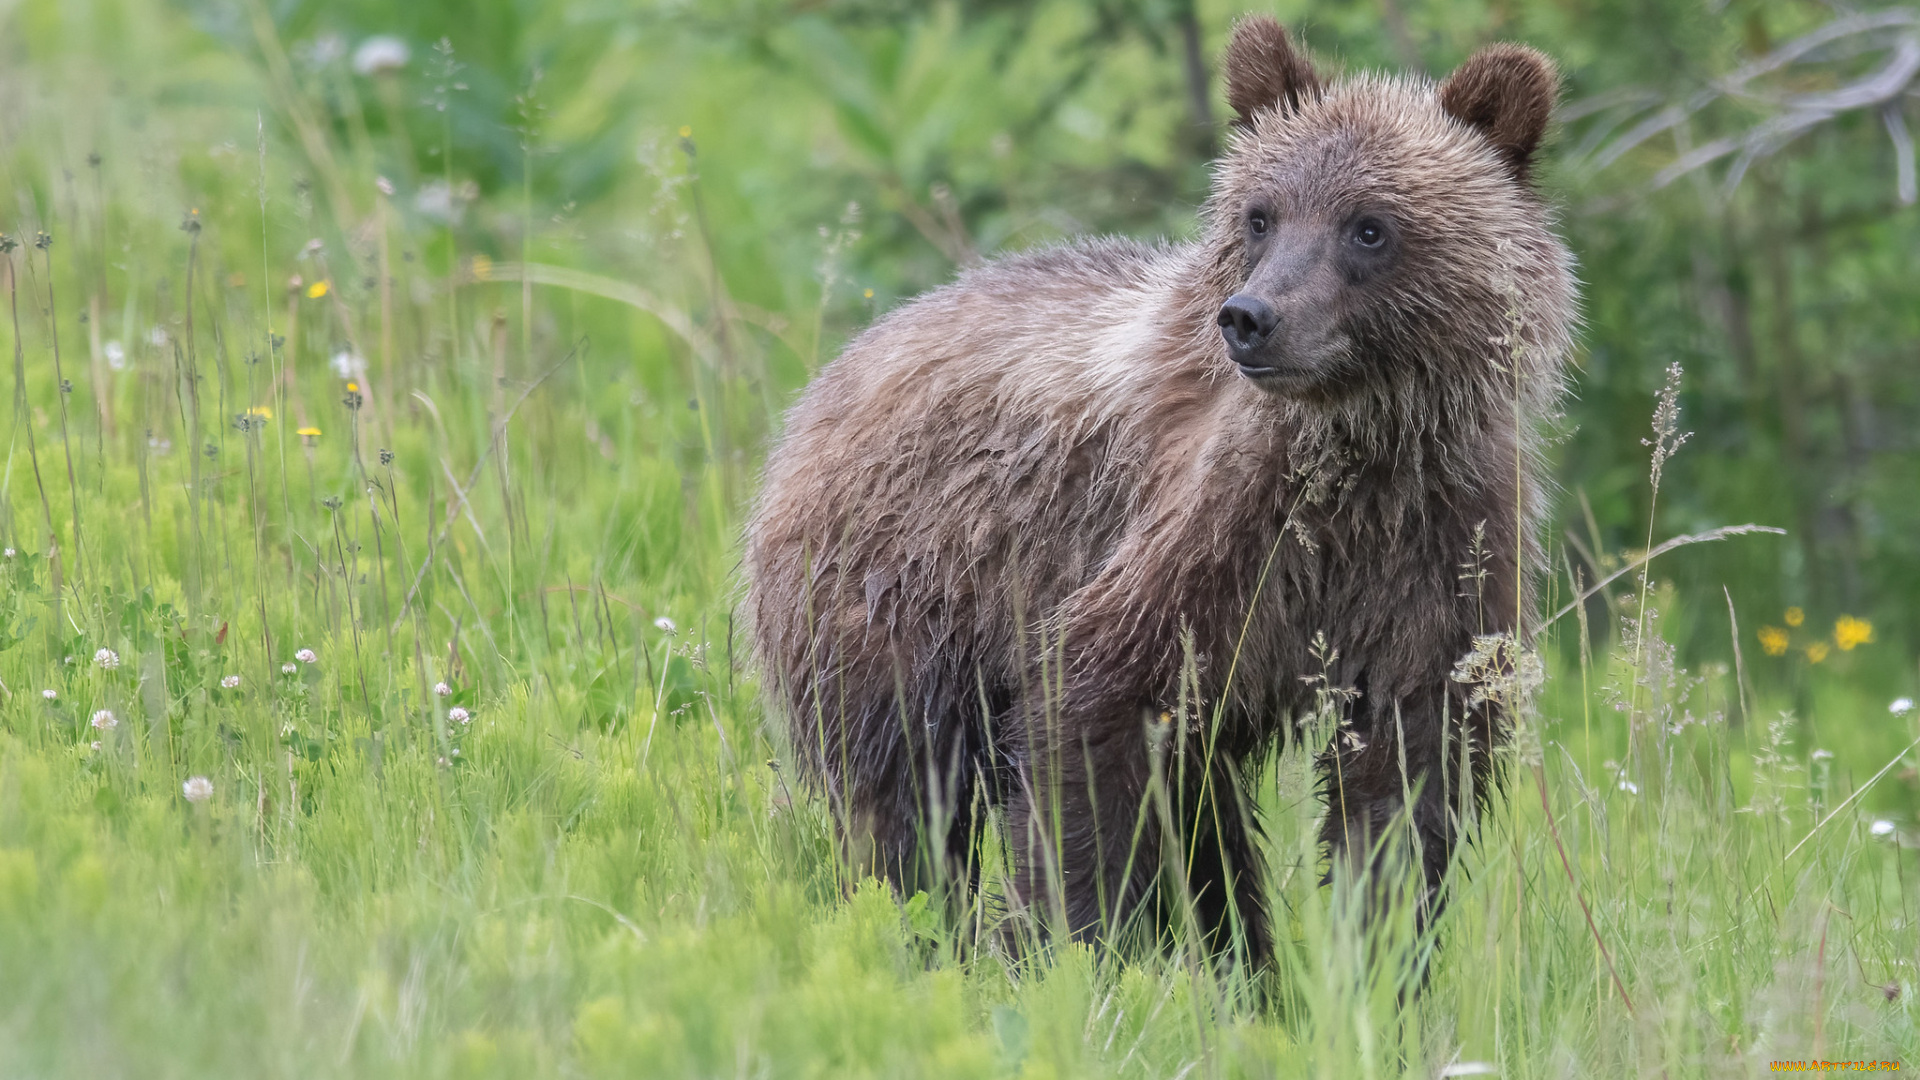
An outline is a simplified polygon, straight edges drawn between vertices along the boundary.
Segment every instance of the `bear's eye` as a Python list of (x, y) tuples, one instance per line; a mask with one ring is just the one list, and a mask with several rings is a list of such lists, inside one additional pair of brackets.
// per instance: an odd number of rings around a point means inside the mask
[(1384, 243), (1386, 236), (1384, 228), (1379, 222), (1372, 219), (1364, 219), (1354, 227), (1353, 237), (1356, 243), (1367, 248), (1378, 248)]
[(1247, 226), (1250, 234), (1256, 238), (1263, 237), (1269, 232), (1270, 222), (1266, 213), (1260, 210), (1255, 210), (1248, 213)]

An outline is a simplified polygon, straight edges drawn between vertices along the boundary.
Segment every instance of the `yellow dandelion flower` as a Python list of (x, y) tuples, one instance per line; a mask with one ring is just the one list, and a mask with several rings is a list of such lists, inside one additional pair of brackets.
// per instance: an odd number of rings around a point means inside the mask
[(1858, 645), (1872, 642), (1873, 628), (1871, 622), (1843, 614), (1835, 623), (1834, 642), (1841, 651), (1850, 651)]
[(252, 417), (263, 419), (271, 419), (273, 415), (272, 407), (263, 405), (261, 406), (255, 406), (248, 409), (248, 415)]
[(867, 288), (863, 294), (864, 298), (871, 300), (874, 296), (874, 290)]
[(683, 125), (678, 130), (679, 137), (684, 139), (692, 137), (692, 129), (690, 125)]
[(306, 294), (308, 298), (315, 299), (326, 296), (330, 290), (330, 283), (324, 280), (314, 282), (307, 290)]
[(1806, 648), (1806, 655), (1809, 663), (1818, 664), (1824, 661), (1830, 653), (1830, 646), (1825, 642), (1816, 642)]
[(1789, 648), (1789, 634), (1783, 629), (1772, 626), (1762, 626), (1758, 632), (1757, 636), (1763, 650), (1768, 656), (1783, 656)]
[(1784, 614), (1784, 621), (1791, 627), (1797, 627), (1803, 624), (1805, 617), (1803, 609), (1797, 606), (1787, 608)]
[(311, 426), (308, 426), (297, 429), (297, 434), (303, 437), (310, 438), (318, 438), (321, 434), (321, 429)]
[(358, 392), (360, 388), (357, 382), (349, 381), (346, 388), (348, 392)]
[(490, 257), (484, 254), (476, 254), (471, 261), (471, 273), (476, 280), (483, 281), (490, 280), (492, 271), (492, 265)]

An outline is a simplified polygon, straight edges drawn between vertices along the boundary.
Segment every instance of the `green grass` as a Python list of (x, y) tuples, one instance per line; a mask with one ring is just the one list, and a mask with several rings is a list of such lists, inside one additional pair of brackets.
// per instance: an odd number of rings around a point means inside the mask
[[(1745, 640), (1746, 687), (1722, 665), (1688, 676), (1659, 644), (1592, 647), (1570, 616), (1543, 643), (1553, 672), (1515, 747), (1508, 784), (1463, 857), (1437, 942), (1416, 938), (1404, 910), (1364, 933), (1322, 871), (1306, 753), (1270, 762), (1264, 793), (1280, 959), (1256, 995), (1177, 950), (1125, 962), (1072, 946), (1009, 965), (928, 907), (837, 868), (826, 809), (780, 767), (733, 614), (740, 519), (776, 411), (865, 307), (790, 280), (777, 310), (742, 304), (710, 283), (728, 222), (702, 221), (686, 153), (664, 143), (651, 190), (535, 220), (512, 189), (478, 200), (454, 229), (414, 208), (415, 176), (390, 200), (355, 130), (314, 127), (289, 106), (314, 88), (253, 82), (206, 50), (204, 100), (98, 98), (97, 68), (13, 75), (10, 101), (29, 102), (0, 146), (1, 229), (27, 241), (8, 256), (0, 341), (20, 372), (0, 505), (0, 836), (0, 1075), (1431, 1076), (1450, 1064), (1483, 1063), (1505, 1076), (1758, 1074), (1772, 1058), (1920, 1061), (1920, 892), (1910, 755), (1853, 800), (1917, 732), (1867, 688), (1874, 644), (1795, 673)], [(649, 220), (652, 275), (623, 273), (592, 240)], [(1653, 590), (1667, 618), (1721, 619), (1722, 599)], [(365, 356), (358, 408), (331, 357)], [(1431, 977), (1407, 1006), (1401, 989), (1431, 948)], [(185, 30), (155, 17), (156, 46), (187, 48)], [(517, 263), (598, 273), (535, 272), (550, 283), (522, 290)], [(249, 93), (277, 103), (262, 139)], [(189, 778), (210, 779), (211, 798), (188, 801)], [(1617, 596), (1624, 621), (1660, 622)]]

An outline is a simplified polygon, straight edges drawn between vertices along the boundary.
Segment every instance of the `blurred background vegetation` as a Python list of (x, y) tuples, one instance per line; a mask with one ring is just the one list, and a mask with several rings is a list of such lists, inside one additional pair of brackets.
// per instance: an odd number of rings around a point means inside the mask
[[(693, 321), (689, 338), (635, 315), (623, 341), (600, 341), (587, 382), (649, 381), (663, 352), (715, 401), (709, 436), (684, 452), (733, 458), (724, 498), (736, 507), (750, 492), (755, 448), (805, 377), (870, 318), (980, 258), (1087, 233), (1191, 236), (1224, 112), (1212, 63), (1241, 4), (1191, 0), (904, 3), (891, 0), (711, 0), (695, 3), (224, 0), (157, 6), (101, 0), (0, 0), (0, 68), (41, 72), (10, 87), (8, 126), (32, 124), (32, 95), (61, 100), (59, 160), (11, 161), (23, 219), (82, 222), (90, 184), (140, 188), (229, 228), (229, 274), (245, 276), (262, 209), (237, 182), (265, 145), (274, 227), (321, 238), (349, 298), (377, 260), (364, 225), (389, 212), (407, 220), (424, 269), (486, 278), (490, 261), (590, 271), (572, 305), (529, 306), (509, 337), (566, 340), (584, 297), (632, 283)], [(1542, 182), (1579, 260), (1588, 298), (1577, 388), (1557, 443), (1559, 564), (1591, 580), (1649, 538), (1752, 520), (1790, 531), (1679, 552), (1661, 570), (1691, 602), (1668, 612), (1667, 629), (1691, 655), (1732, 660), (1722, 585), (1740, 613), (1755, 678), (1791, 690), (1830, 670), (1885, 690), (1910, 688), (1920, 609), (1920, 222), (1913, 191), (1915, 11), (1767, 0), (1313, 0), (1272, 6), (1331, 70), (1388, 69), (1439, 77), (1487, 40), (1524, 40), (1556, 56), (1565, 71), (1565, 107)], [(1667, 364), (1684, 366), (1683, 418), (1694, 439), (1670, 467), (1653, 522), (1643, 437)], [(111, 312), (146, 275), (102, 244), (94, 301)], [(170, 127), (149, 142), (118, 146), (114, 134), (163, 115)], [(392, 347), (428, 356), (449, 351), (430, 329)], [(1830, 632), (1843, 615), (1872, 625), (1865, 634)], [(390, 199), (356, 178), (385, 177)], [(505, 289), (503, 319), (523, 315)]]

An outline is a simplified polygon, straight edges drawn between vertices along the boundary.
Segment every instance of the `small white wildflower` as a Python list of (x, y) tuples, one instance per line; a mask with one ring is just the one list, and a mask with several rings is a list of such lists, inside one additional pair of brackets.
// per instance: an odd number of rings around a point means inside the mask
[(445, 681), (435, 683), (433, 691), (437, 696), (445, 697), (451, 695), (452, 689)]
[(677, 633), (677, 625), (671, 618), (664, 616), (654, 619), (654, 625), (660, 630), (670, 635)]
[(384, 176), (377, 176), (375, 182), (376, 187), (382, 195), (391, 196), (395, 193), (395, 188), (392, 182)]
[(15, 549), (11, 547), (6, 547), (4, 550), (4, 554), (5, 558), (10, 559), (14, 558), (17, 553)]
[(312, 664), (317, 661), (317, 654), (311, 649), (304, 648), (297, 651), (294, 658), (301, 663)]
[(221, 687), (227, 689), (232, 689), (236, 688), (240, 685), (241, 679), (239, 675), (235, 674), (223, 677), (220, 683)]
[(42, 691), (43, 698), (49, 701), (57, 700), (58, 694), (56, 690), (49, 688)]
[(1824, 749), (1815, 749), (1810, 756), (1813, 761), (1822, 761), (1831, 759), (1835, 756), (1832, 751)]
[(120, 658), (116, 652), (107, 648), (101, 648), (95, 654), (93, 660), (96, 665), (107, 670), (112, 670), (120, 666)]
[(449, 708), (447, 716), (449, 721), (464, 725), (469, 723), (471, 718), (470, 713), (465, 708), (458, 706)]
[(406, 66), (410, 59), (411, 50), (405, 41), (390, 35), (378, 35), (365, 39), (353, 52), (351, 64), (355, 73), (362, 76), (371, 76), (397, 70)]
[(1903, 716), (1914, 709), (1915, 703), (1911, 697), (1901, 697), (1894, 700), (1889, 706), (1889, 712), (1896, 717)]
[(1631, 795), (1637, 795), (1640, 790), (1637, 784), (1630, 780), (1623, 777), (1618, 782), (1618, 789), (1626, 792)]
[(415, 210), (423, 216), (439, 222), (456, 223), (463, 217), (464, 207), (458, 192), (443, 179), (428, 182), (417, 191), (414, 197)]
[(294, 674), (297, 670), (297, 666), (291, 662), (286, 662), (280, 667), (283, 674)]
[(95, 751), (99, 751), (102, 747), (101, 741), (95, 740), (90, 743), (90, 748)]
[(102, 348), (102, 352), (110, 369), (116, 371), (124, 371), (127, 365), (125, 349), (119, 341), (107, 341)]
[(155, 325), (150, 330), (148, 337), (150, 343), (156, 347), (164, 347), (169, 341), (169, 333), (163, 326)]
[(365, 380), (367, 373), (367, 364), (365, 358), (350, 350), (343, 349), (335, 353), (330, 360), (330, 368), (338, 378), (345, 380)]
[(112, 710), (100, 709), (93, 714), (90, 721), (92, 727), (101, 731), (107, 731), (117, 727), (118, 721)]
[(1881, 819), (1873, 822), (1870, 827), (1870, 834), (1877, 837), (1886, 836), (1894, 832), (1896, 827), (1892, 821)]
[(183, 785), (183, 795), (189, 802), (200, 803), (208, 801), (213, 795), (213, 786), (210, 780), (204, 776), (194, 776), (185, 781)]

